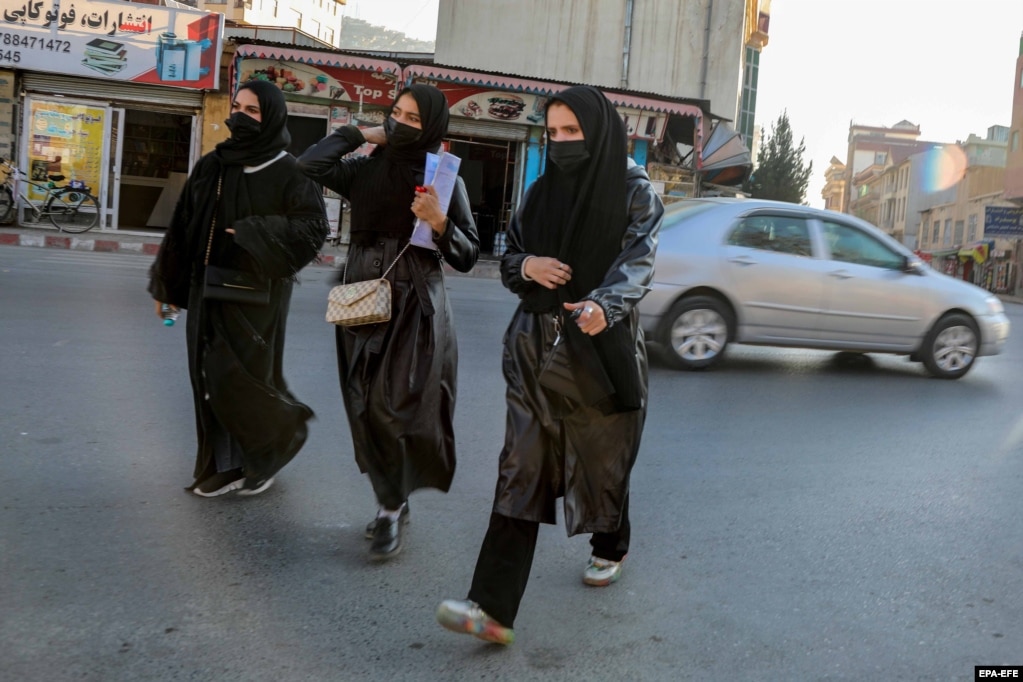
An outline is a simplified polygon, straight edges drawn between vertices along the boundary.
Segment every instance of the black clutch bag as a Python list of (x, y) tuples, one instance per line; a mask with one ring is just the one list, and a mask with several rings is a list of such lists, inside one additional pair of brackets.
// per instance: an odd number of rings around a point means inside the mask
[(217, 266), (206, 265), (203, 293), (205, 299), (252, 305), (268, 305), (270, 298), (270, 281), (253, 273), (225, 268)]
[(223, 175), (218, 178), (215, 202), (204, 261), (205, 269), (203, 288), (203, 299), (251, 305), (268, 305), (270, 298), (270, 281), (254, 273), (226, 268), (209, 264), (216, 225), (216, 219), (221, 193)]
[(584, 403), (580, 388), (573, 374), (568, 346), (560, 335), (555, 341), (543, 361), (538, 373), (538, 383), (545, 388), (573, 401), (579, 403)]

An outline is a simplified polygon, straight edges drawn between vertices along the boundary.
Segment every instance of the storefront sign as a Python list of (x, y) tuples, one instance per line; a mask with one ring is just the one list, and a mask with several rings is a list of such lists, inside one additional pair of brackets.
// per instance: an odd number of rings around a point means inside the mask
[(432, 85), (441, 90), (448, 101), (451, 115), (476, 120), (505, 122), (526, 125), (543, 125), (545, 107), (547, 98), (543, 96), (482, 88), (477, 86), (441, 81), (423, 77), (415, 77), (414, 82)]
[(368, 70), (346, 69), (328, 65), (313, 65), (295, 61), (245, 58), (238, 65), (239, 83), (255, 79), (272, 81), (285, 93), (333, 101), (357, 104), (359, 109), (364, 105), (390, 106), (397, 94), (397, 75)]
[[(32, 180), (46, 183), (48, 175), (64, 175), (66, 179), (59, 184), (67, 184), (73, 181), (83, 182), (90, 187), (94, 195), (99, 196), (102, 175), (103, 137), (107, 113), (106, 108), (31, 99), (29, 103), (27, 123), (31, 132), (28, 147), (28, 167), (27, 172)], [(29, 199), (42, 200), (46, 198), (45, 192), (27, 184)]]
[(166, 85), (195, 89), (217, 89), (224, 16), (198, 10), (110, 0), (0, 0), (0, 66), (46, 72)]
[(985, 206), (984, 236), (993, 236), (1023, 238), (1023, 208), (998, 206)]

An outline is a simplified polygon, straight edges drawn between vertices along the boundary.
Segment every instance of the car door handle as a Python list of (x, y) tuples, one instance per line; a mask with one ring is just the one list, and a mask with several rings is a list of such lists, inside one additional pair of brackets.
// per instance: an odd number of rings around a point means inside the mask
[(731, 262), (742, 265), (752, 265), (757, 263), (756, 259), (745, 255), (737, 256), (727, 259)]
[(855, 277), (846, 270), (837, 270), (829, 273), (830, 276), (839, 279), (849, 279)]

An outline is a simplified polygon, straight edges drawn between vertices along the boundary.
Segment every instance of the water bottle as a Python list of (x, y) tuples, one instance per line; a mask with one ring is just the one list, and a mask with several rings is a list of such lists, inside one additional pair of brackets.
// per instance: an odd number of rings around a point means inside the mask
[(166, 326), (173, 326), (178, 318), (179, 314), (178, 310), (165, 303), (161, 307), (161, 313), (163, 320), (163, 324)]

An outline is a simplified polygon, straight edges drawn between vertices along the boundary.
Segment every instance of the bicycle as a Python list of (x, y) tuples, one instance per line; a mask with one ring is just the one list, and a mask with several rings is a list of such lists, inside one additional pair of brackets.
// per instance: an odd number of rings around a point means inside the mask
[[(80, 181), (71, 180), (65, 187), (56, 185), (66, 178), (62, 175), (48, 175), (45, 183), (31, 178), (9, 160), (0, 158), (0, 172), (5, 172), (6, 176), (0, 186), (0, 224), (7, 224), (13, 220), (19, 197), (32, 212), (37, 223), (45, 215), (59, 231), (71, 233), (80, 233), (88, 231), (97, 224), (100, 214), (98, 199), (90, 193), (92, 189)], [(24, 190), (16, 193), (13, 182), (18, 175), (23, 176), (26, 183), (45, 193), (41, 209), (27, 196)]]

